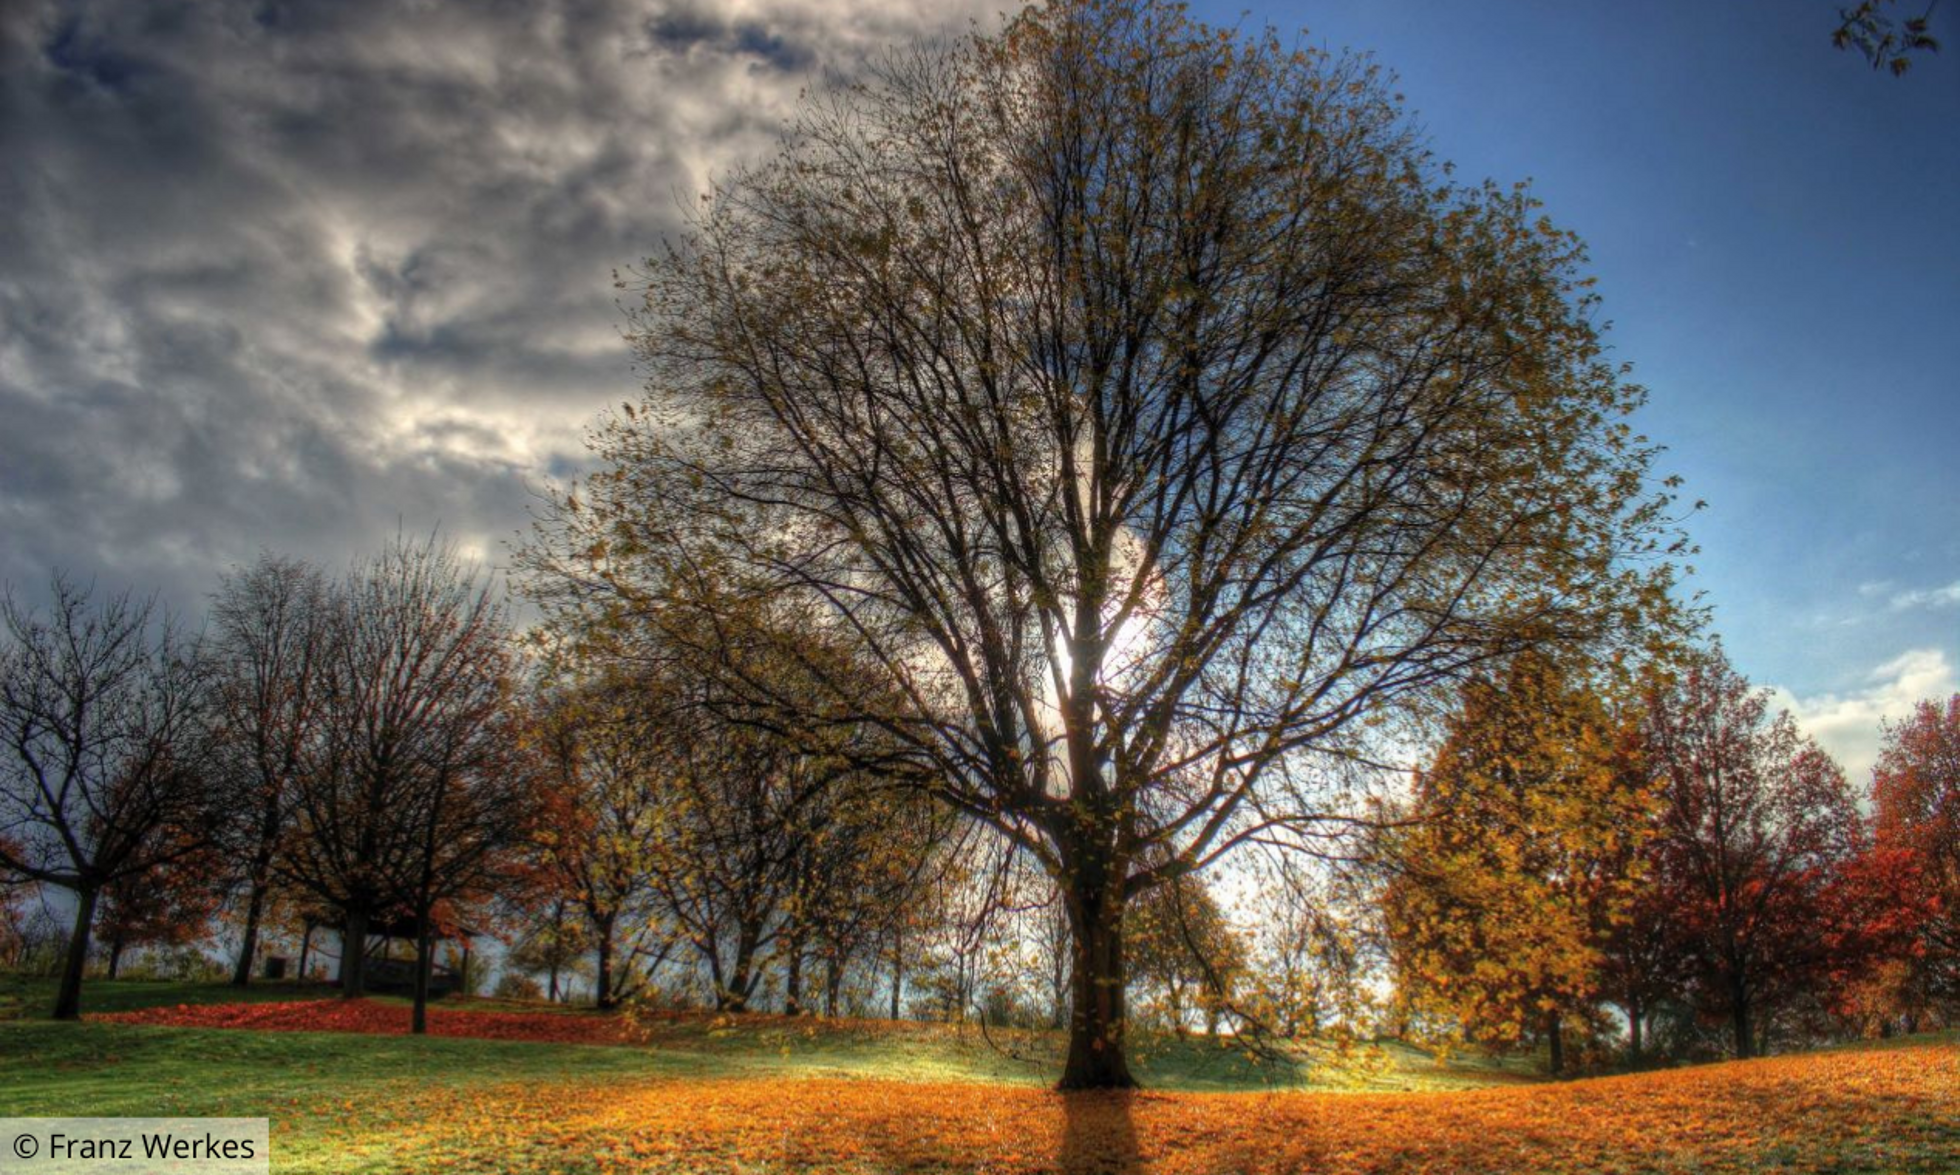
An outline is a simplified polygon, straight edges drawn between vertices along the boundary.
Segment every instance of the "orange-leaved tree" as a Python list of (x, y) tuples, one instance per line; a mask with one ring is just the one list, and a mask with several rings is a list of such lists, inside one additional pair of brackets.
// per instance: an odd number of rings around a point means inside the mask
[(1477, 1042), (1504, 1048), (1535, 1038), (1548, 1043), (1552, 1072), (1563, 1070), (1563, 1026), (1594, 1018), (1601, 999), (1602, 948), (1634, 898), (1640, 848), (1651, 832), (1656, 793), (1638, 750), (1637, 726), (1580, 678), (1547, 658), (1526, 654), (1498, 675), (1471, 681), (1434, 762), (1417, 777), (1411, 825), (1384, 838), (1396, 870), (1384, 904), (1399, 998), (1406, 1010), (1449, 1025)]

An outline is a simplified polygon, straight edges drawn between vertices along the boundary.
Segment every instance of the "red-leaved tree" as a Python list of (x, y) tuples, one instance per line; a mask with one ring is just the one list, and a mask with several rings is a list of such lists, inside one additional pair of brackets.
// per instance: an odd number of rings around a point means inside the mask
[(1884, 745), (1874, 771), (1875, 840), (1880, 849), (1911, 856), (1920, 876), (1924, 917), (1917, 928), (1908, 970), (1919, 1011), (1929, 1004), (1945, 1008), (1949, 1015), (1960, 1007), (1960, 693), (1944, 702), (1922, 701), (1906, 721), (1886, 728)]
[(1656, 882), (1666, 893), (1690, 998), (1703, 1014), (1728, 1021), (1736, 1057), (1760, 1053), (1769, 1014), (1803, 996), (1814, 995), (1844, 963), (1833, 904), (1844, 869), (1863, 847), (1860, 815), (1841, 768), (1797, 728), (1786, 711), (1771, 716), (1768, 691), (1755, 690), (1730, 666), (1718, 647), (1695, 658), (1671, 683), (1648, 691), (1648, 750), (1664, 779)]

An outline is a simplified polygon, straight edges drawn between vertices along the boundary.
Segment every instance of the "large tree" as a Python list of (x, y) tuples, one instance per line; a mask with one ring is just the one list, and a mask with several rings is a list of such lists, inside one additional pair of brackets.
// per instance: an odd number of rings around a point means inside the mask
[(8, 593), (0, 601), (0, 771), (0, 873), (69, 890), (75, 901), (73, 930), (53, 1013), (56, 1019), (79, 1019), (82, 982), (98, 900), (106, 889), (199, 855), (217, 818), (210, 779), (203, 672), (195, 647), (177, 636), (168, 621), (158, 621), (152, 604), (117, 595), (96, 606), (90, 591), (56, 575), (46, 613), (33, 612)]
[(648, 265), (634, 339), (650, 376), (647, 400), (598, 429), (606, 471), (561, 503), (548, 528), (568, 601), (629, 606), (657, 619), (665, 600), (715, 587), (752, 596), (859, 650), (848, 673), (812, 665), (819, 687), (782, 695), (732, 668), (723, 677), (787, 729), (866, 723), (882, 732), (880, 771), (913, 782), (1010, 838), (1060, 882), (1075, 944), (1067, 1087), (1126, 1086), (1124, 916), (1131, 898), (1255, 838), (1298, 842), (1351, 816), (1328, 762), (1353, 753), (1371, 719), (1488, 659), (1549, 642), (1599, 639), (1661, 599), (1660, 577), (1620, 558), (1656, 549), (1665, 503), (1646, 482), (1651, 453), (1622, 420), (1642, 399), (1602, 355), (1574, 237), (1549, 226), (1524, 190), (1451, 183), (1366, 61), (1288, 50), (1273, 33), (1235, 36), (1188, 22), (1172, 5), (1056, 1), (983, 36), (893, 54), (806, 104), (777, 160), (733, 173), (709, 195), (690, 236)]

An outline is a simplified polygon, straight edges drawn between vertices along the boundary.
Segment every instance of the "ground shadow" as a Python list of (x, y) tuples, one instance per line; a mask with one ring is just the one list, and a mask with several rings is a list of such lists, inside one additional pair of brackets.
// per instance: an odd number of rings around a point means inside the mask
[(1064, 1117), (1058, 1159), (1059, 1168), (1063, 1175), (1127, 1175), (1144, 1170), (1133, 1115), (1136, 1093), (1132, 1091), (1088, 1091), (1061, 1093)]

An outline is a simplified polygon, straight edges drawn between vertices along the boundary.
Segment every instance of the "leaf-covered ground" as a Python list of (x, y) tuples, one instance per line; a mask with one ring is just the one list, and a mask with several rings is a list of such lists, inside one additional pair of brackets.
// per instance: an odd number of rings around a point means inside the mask
[(463, 1171), (1036, 1172), (1147, 1172), (1153, 1175), (1217, 1175), (1228, 1172), (1952, 1172), (1960, 1170), (1960, 1048), (1944, 1045), (1787, 1058), (1548, 1086), (1448, 1093), (1356, 1094), (1317, 1093), (1080, 1095), (957, 1084), (822, 1080), (658, 1080), (623, 1084), (495, 1085), (420, 1101), (398, 1146), (430, 1169)]
[[(820, 1026), (773, 1017), (682, 1016), (643, 1021), (631, 1031), (607, 1017), (471, 1003), (437, 1009), (438, 1037), (404, 1037), (407, 1009), (395, 1002), (228, 1006), (193, 996), (144, 1017), (234, 1027), (162, 1027), (106, 1021), (67, 1026), (26, 1020), (0, 1025), (0, 1116), (71, 1113), (270, 1116), (276, 1171), (645, 1172), (1033, 1173), (1480, 1172), (1960, 1172), (1960, 1042), (1950, 1037), (1743, 1063), (1558, 1084), (1524, 1082), (1496, 1067), (1443, 1067), (1389, 1050), (1351, 1079), (1318, 1072), (1313, 1079), (1376, 1092), (1257, 1091), (1258, 1074), (1218, 1067), (1195, 1043), (1163, 1048), (1144, 1067), (1159, 1089), (1135, 1095), (1060, 1095), (1043, 1087), (1053, 1068), (1010, 1059), (969, 1031), (867, 1022)], [(104, 992), (96, 1008), (140, 1005), (134, 991)], [(253, 1023), (293, 1026), (364, 1031), (252, 1031)], [(584, 1035), (615, 1041), (602, 1047), (562, 1042)], [(1448, 1091), (1442, 1082), (1504, 1084)], [(1379, 1092), (1398, 1084), (1428, 1087), (1416, 1092)]]

